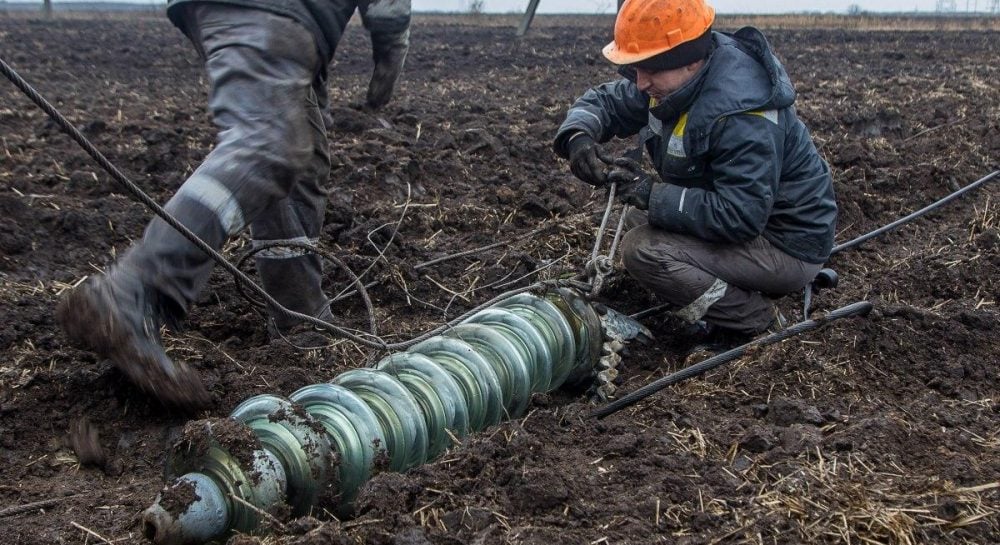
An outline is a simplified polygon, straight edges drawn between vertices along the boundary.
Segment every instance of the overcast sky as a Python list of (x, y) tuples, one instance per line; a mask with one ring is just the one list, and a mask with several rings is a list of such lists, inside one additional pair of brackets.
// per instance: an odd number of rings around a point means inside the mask
[[(937, 0), (769, 0), (765, 1), (733, 0), (712, 0), (708, 1), (720, 13), (776, 13), (801, 11), (846, 12), (849, 5), (856, 4), (866, 11), (896, 12), (903, 11), (935, 11)], [(617, 0), (540, 0), (538, 13), (582, 12), (587, 13), (613, 13), (617, 4)], [(470, 0), (412, 0), (413, 10), (424, 11), (468, 11)], [(484, 11), (493, 12), (523, 12), (528, 3), (528, 0), (484, 0)], [(990, 0), (955, 0), (958, 11), (966, 11), (966, 1), (970, 10), (975, 10), (977, 1), (979, 10), (989, 10)]]

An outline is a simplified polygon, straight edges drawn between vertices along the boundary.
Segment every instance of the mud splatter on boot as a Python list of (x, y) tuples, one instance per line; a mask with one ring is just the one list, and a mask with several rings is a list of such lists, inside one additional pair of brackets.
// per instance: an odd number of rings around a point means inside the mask
[(108, 359), (135, 384), (164, 403), (188, 410), (196, 410), (210, 406), (210, 397), (196, 371), (183, 362), (172, 361), (163, 349), (159, 331), (167, 316), (153, 293), (129, 269), (118, 266), (103, 275), (91, 278), (68, 294), (60, 303), (56, 311), (56, 319), (62, 329), (73, 342), (96, 353), (100, 357)]

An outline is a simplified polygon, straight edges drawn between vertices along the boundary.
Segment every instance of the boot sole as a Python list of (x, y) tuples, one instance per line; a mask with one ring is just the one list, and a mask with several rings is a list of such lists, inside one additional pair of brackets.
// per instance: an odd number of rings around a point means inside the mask
[(56, 312), (56, 320), (70, 339), (74, 342), (109, 360), (135, 384), (164, 403), (188, 410), (196, 410), (210, 406), (210, 397), (196, 371), (183, 363), (170, 360), (158, 345), (154, 345), (153, 341), (142, 338), (129, 328), (115, 310), (113, 299), (106, 286), (89, 282), (74, 290), (60, 302)]

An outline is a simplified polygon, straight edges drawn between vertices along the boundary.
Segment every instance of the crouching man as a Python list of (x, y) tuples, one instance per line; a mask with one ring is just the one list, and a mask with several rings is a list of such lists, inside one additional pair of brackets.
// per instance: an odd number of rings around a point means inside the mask
[[(765, 331), (780, 321), (772, 299), (800, 290), (815, 277), (832, 249), (837, 210), (829, 167), (819, 155), (805, 125), (797, 118), (794, 107), (795, 92), (786, 72), (760, 31), (749, 26), (731, 34), (712, 31), (715, 10), (700, 0), (626, 0), (617, 17), (613, 41), (603, 49), (604, 56), (619, 67), (624, 78), (592, 88), (571, 106), (554, 142), (555, 153), (569, 160), (572, 172), (583, 181), (600, 188), (615, 181), (621, 201), (634, 206), (622, 244), (624, 267), (639, 283), (679, 309), (678, 316), (718, 332), (732, 332), (744, 337)], [(647, 174), (632, 158), (609, 159), (598, 144), (637, 134), (656, 172)]]

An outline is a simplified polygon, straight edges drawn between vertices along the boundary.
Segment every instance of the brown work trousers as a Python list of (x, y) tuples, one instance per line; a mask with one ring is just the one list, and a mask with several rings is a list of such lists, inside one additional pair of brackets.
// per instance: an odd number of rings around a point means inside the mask
[[(746, 333), (758, 333), (766, 329), (775, 319), (773, 299), (802, 289), (815, 278), (822, 266), (797, 259), (780, 250), (761, 236), (743, 244), (716, 243), (656, 228), (648, 224), (646, 212), (632, 209), (626, 219), (627, 232), (622, 241), (622, 256), (625, 268), (633, 278), (666, 302), (695, 312), (681, 312), (688, 319), (702, 319), (711, 324)], [(710, 302), (707, 308), (699, 308), (699, 302)], [(721, 298), (714, 300), (721, 291)]]

